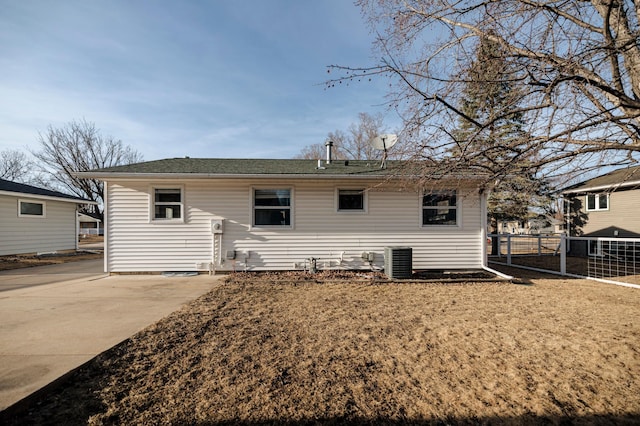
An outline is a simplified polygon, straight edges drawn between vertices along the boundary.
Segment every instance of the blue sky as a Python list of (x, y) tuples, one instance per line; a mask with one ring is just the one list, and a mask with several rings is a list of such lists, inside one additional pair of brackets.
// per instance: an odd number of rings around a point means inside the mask
[(344, 130), (357, 119), (358, 112), (382, 113), (389, 128), (398, 127), (398, 117), (383, 106), (388, 82), (377, 81), (327, 89), (322, 84), (328, 77), (327, 64), (362, 66), (376, 63), (371, 47), (374, 35), (370, 33), (358, 9), (348, 0), (193, 0), (189, 1), (141, 0), (0, 0), (0, 149), (38, 149), (38, 132), (44, 133), (49, 125), (57, 127), (81, 118), (95, 123), (104, 135), (110, 135), (141, 152), (146, 160), (171, 157), (290, 158), (308, 144), (324, 142), (329, 131)]

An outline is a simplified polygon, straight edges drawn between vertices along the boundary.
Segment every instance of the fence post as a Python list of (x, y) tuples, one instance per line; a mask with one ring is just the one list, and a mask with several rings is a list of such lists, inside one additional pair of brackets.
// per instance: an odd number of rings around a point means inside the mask
[(511, 234), (507, 234), (507, 265), (511, 265)]
[(562, 233), (564, 234), (561, 234), (560, 245), (560, 271), (561, 275), (566, 275), (566, 234)]
[(542, 242), (542, 235), (538, 235), (538, 245), (537, 243), (538, 256), (541, 256), (541, 251), (542, 245), (541, 240)]

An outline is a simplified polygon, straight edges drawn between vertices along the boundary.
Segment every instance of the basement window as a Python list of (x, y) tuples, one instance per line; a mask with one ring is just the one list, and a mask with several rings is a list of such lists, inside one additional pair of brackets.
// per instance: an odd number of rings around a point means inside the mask
[(337, 193), (338, 205), (338, 212), (365, 212), (366, 210), (365, 203), (366, 205), (365, 194), (364, 189), (338, 189)]
[(45, 217), (46, 210), (44, 202), (31, 201), (19, 200), (18, 207), (18, 217)]
[(609, 210), (609, 194), (587, 194), (586, 201), (587, 211), (592, 211)]
[(153, 219), (156, 220), (182, 220), (183, 216), (183, 196), (181, 188), (154, 188)]
[(292, 202), (291, 204), (292, 190), (288, 188), (281, 189), (253, 189), (253, 226), (280, 227), (291, 227), (291, 218)]
[(448, 190), (447, 191), (425, 192), (422, 198), (422, 226), (429, 226), (440, 225), (451, 226), (455, 226), (459, 224), (458, 215), (459, 209), (456, 191)]

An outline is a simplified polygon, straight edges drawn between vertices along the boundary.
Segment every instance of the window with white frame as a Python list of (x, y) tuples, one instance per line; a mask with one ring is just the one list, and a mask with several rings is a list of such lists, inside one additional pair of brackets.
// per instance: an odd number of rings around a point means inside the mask
[(436, 191), (424, 192), (422, 199), (422, 226), (442, 225), (447, 226), (454, 226), (458, 225), (458, 200), (456, 191), (452, 190), (447, 190), (443, 191)]
[(599, 194), (586, 194), (586, 201), (587, 211), (609, 210), (609, 194), (603, 193)]
[(154, 188), (153, 217), (154, 220), (182, 220), (183, 216), (183, 192), (181, 187), (174, 187), (172, 188)]
[(337, 189), (337, 199), (338, 211), (343, 212), (366, 212), (366, 204), (365, 193), (364, 189)]
[(602, 241), (598, 240), (588, 240), (588, 255), (593, 256), (602, 256), (603, 250), (602, 251), (603, 247)]
[(46, 207), (44, 202), (33, 201), (19, 200), (18, 205), (18, 217), (45, 217), (46, 211)]
[(291, 227), (291, 216), (292, 204), (291, 200), (292, 190), (289, 188), (281, 188), (277, 189), (253, 189), (253, 226), (266, 226), (287, 227)]

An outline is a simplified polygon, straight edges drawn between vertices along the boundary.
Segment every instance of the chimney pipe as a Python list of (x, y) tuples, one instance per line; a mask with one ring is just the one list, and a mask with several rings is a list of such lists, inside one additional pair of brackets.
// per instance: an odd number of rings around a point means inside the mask
[(326, 148), (326, 164), (330, 164), (332, 159), (332, 151), (333, 143), (331, 140), (327, 140), (325, 144)]

